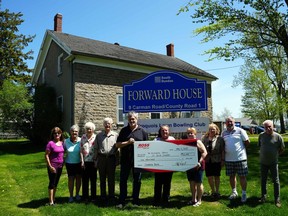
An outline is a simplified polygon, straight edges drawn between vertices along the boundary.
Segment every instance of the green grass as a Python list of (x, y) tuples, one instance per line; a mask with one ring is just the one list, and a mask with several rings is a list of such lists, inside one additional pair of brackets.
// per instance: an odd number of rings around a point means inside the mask
[[(187, 206), (186, 204), (190, 197), (189, 185), (185, 173), (175, 172), (173, 176), (171, 192), (171, 200), (169, 208), (155, 208), (151, 206), (153, 194), (154, 177), (152, 173), (144, 173), (142, 178), (141, 197), (142, 205), (139, 207), (134, 207), (129, 203), (125, 209), (121, 210), (117, 209), (113, 206), (105, 207), (99, 207), (99, 205), (79, 203), (67, 204), (68, 199), (67, 176), (65, 168), (59, 183), (56, 199), (57, 205), (53, 207), (44, 205), (48, 202), (47, 193), (47, 188), (48, 180), (44, 157), (44, 147), (31, 145), (28, 141), (20, 140), (0, 141), (0, 194), (1, 208), (0, 215), (97, 215), (154, 215), (160, 216), (169, 215), (218, 215), (252, 215), (256, 216), (265, 215), (286, 215), (288, 202), (288, 165), (287, 161), (288, 157), (288, 151), (281, 156), (279, 165), (281, 188), (282, 208), (279, 209), (274, 206), (273, 199), (273, 185), (269, 178), (268, 189), (268, 202), (262, 205), (258, 204), (258, 199), (260, 195), (260, 177), (258, 157), (257, 136), (251, 136), (251, 144), (248, 150), (248, 156), (249, 170), (247, 195), (248, 193), (248, 199), (246, 204), (242, 204), (239, 199), (230, 202), (227, 198), (231, 191), (228, 179), (225, 175), (225, 170), (222, 170), (221, 185), (221, 194), (223, 195), (219, 201), (214, 201), (207, 197), (203, 197), (203, 202), (201, 206), (197, 207)], [(117, 170), (116, 194), (119, 194), (119, 166)], [(205, 176), (204, 179), (204, 186), (206, 191), (210, 190)], [(131, 181), (128, 182), (129, 195), (131, 195)], [(97, 194), (99, 194), (99, 180), (98, 183)], [(238, 185), (238, 193), (241, 192), (239, 184)]]

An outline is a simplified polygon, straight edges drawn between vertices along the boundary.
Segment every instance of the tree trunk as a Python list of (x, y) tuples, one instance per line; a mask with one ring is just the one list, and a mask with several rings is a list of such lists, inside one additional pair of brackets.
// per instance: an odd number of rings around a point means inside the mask
[(281, 112), (279, 113), (280, 127), (280, 133), (283, 134), (285, 133), (285, 124), (283, 112)]

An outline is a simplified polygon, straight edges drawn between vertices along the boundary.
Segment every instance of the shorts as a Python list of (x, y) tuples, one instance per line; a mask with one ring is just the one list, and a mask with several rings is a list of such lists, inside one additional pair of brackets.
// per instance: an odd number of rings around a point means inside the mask
[(73, 177), (71, 176), (81, 175), (82, 173), (81, 163), (74, 164), (66, 163), (66, 168), (68, 176), (69, 178), (70, 176)]
[(197, 183), (202, 183), (203, 181), (203, 176), (204, 170), (202, 169), (197, 169), (193, 168), (193, 169), (188, 170), (186, 173), (188, 181), (193, 181)]
[(226, 170), (226, 175), (229, 176), (238, 174), (238, 176), (247, 176), (248, 174), (248, 167), (247, 160), (243, 160), (245, 161), (239, 161), (233, 162), (227, 161), (225, 162)]
[(213, 176), (220, 176), (221, 174), (221, 162), (213, 163), (207, 163), (206, 161), (205, 167), (205, 171), (206, 177)]

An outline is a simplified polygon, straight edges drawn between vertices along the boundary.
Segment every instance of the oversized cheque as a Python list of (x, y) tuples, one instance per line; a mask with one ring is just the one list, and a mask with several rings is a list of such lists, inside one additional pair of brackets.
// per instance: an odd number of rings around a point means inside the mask
[(197, 166), (198, 160), (197, 140), (193, 139), (189, 140), (182, 140), (160, 141), (138, 141), (134, 143), (134, 167), (137, 169), (143, 169), (147, 171), (154, 172), (177, 171), (186, 171), (196, 166)]

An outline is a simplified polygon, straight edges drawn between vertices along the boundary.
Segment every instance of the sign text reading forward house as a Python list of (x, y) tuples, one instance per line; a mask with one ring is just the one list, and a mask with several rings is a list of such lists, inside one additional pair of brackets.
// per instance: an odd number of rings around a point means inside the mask
[(135, 81), (128, 85), (124, 85), (123, 91), (124, 95), (123, 100), (123, 111), (128, 112), (132, 110), (139, 112), (155, 112), (188, 111), (200, 111), (207, 110), (206, 81), (199, 81), (195, 79), (188, 78), (176, 72), (170, 71), (158, 71), (153, 73), (152, 73), (141, 80)]

